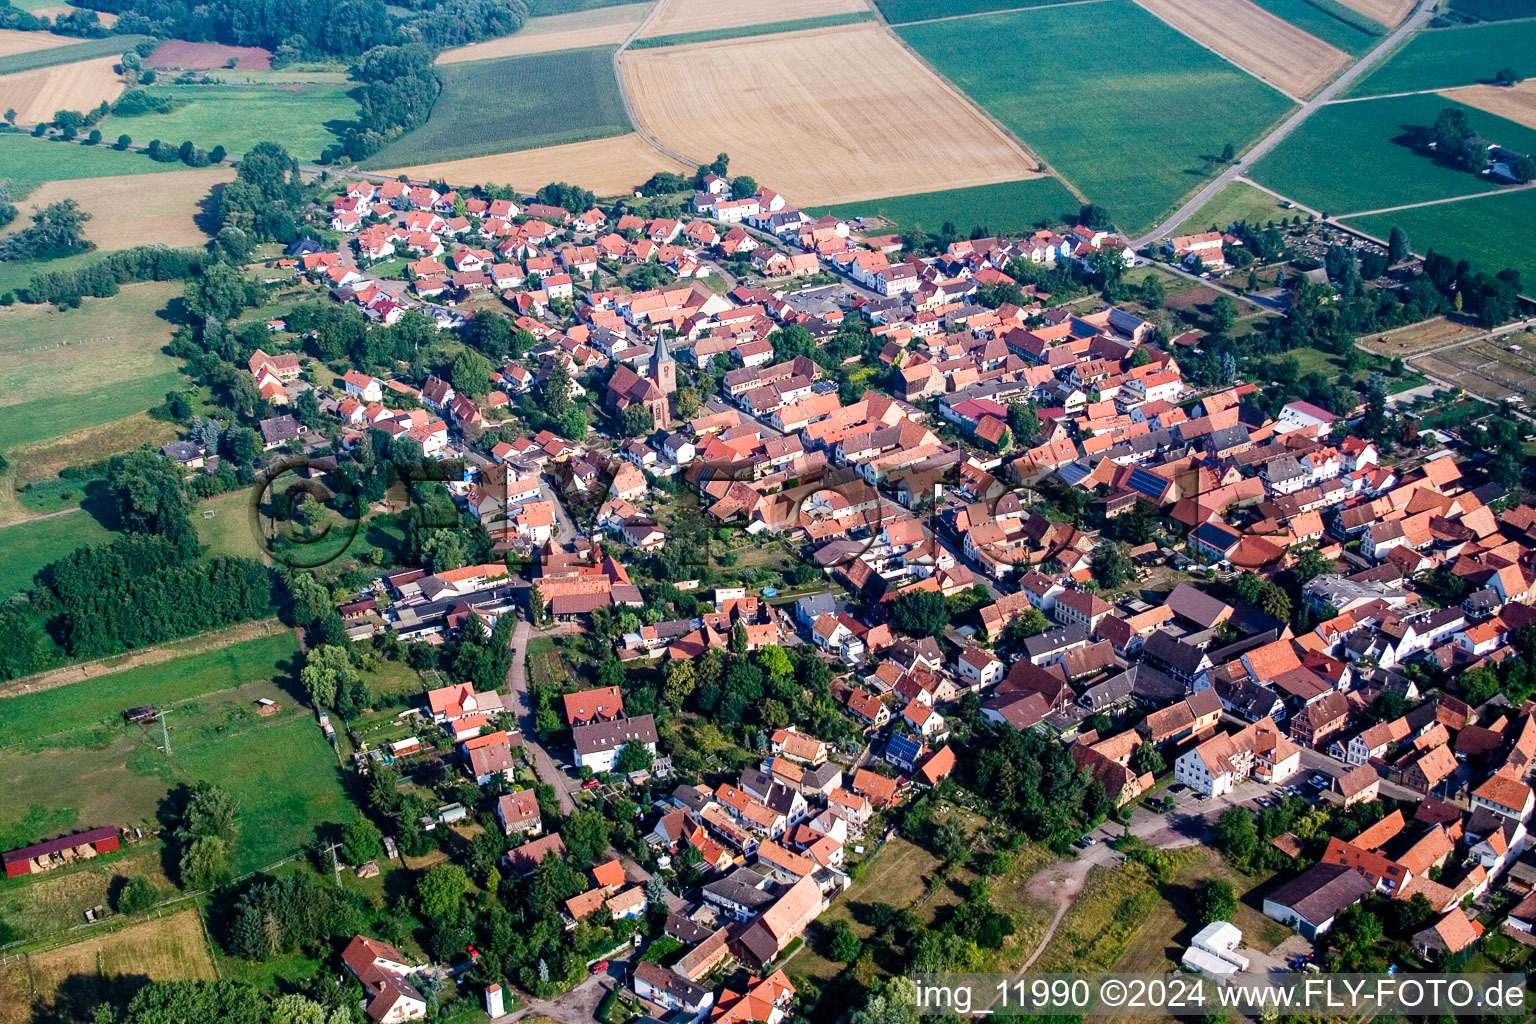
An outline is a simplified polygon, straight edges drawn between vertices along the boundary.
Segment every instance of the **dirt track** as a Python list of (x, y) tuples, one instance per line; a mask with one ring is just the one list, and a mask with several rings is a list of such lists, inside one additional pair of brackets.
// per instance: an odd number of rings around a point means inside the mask
[(643, 37), (702, 31), (787, 21), (869, 10), (869, 5), (863, 0), (778, 0), (772, 3), (765, 0), (662, 0), (656, 15), (644, 31)]
[(864, 23), (830, 28), (622, 53), (620, 70), (640, 127), (667, 147), (691, 156), (729, 152), (732, 172), (750, 174), (798, 204), (813, 205), (949, 189), (1038, 177), (1037, 162), (880, 26)]
[(51, 120), (58, 110), (91, 110), (103, 101), (112, 102), (126, 87), (114, 69), (121, 58), (114, 55), (89, 60), (41, 68), (0, 77), (0, 109), (15, 109), (19, 123), (32, 123)]
[(451, 184), (467, 185), (488, 182), (532, 190), (557, 180), (587, 188), (600, 195), (616, 195), (628, 192), (659, 171), (681, 172), (693, 170), (669, 159), (632, 133), (607, 139), (394, 169), (382, 173), (392, 176), (403, 172), (414, 179), (445, 180)]
[(1442, 91), (1438, 94), (1451, 100), (1465, 104), (1536, 130), (1536, 79), (1528, 79), (1514, 86), (1478, 85)]
[(1349, 60), (1349, 55), (1246, 0), (1138, 0), (1141, 6), (1186, 35), (1290, 95), (1306, 96), (1320, 87)]

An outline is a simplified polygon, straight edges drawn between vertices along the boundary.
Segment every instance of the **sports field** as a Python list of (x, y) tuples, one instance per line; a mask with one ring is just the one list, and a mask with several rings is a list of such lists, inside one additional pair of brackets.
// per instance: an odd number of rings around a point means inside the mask
[(1530, 128), (1536, 129), (1536, 78), (1510, 86), (1478, 85), (1447, 91), (1440, 94), (1451, 100), (1471, 106)]
[(1207, 0), (1195, 7), (1178, 0), (1138, 0), (1140, 5), (1180, 31), (1232, 61), (1255, 76), (1293, 96), (1306, 96), (1326, 83), (1349, 59), (1346, 53), (1247, 0)]
[[(271, 636), (52, 689), (0, 700), (0, 735), (17, 739), (0, 744), (0, 769), (26, 799), (0, 808), (0, 827), (11, 828), (21, 819), (56, 822), (71, 818), (68, 828), (151, 821), (164, 795), (177, 784), (206, 779), (229, 790), (240, 806), (236, 862), (246, 872), (294, 853), (311, 839), (314, 825), (348, 821), (356, 814), (341, 789), (334, 753), (323, 738), (311, 712), (296, 702), (297, 641), (289, 630)], [(161, 728), (124, 724), (120, 711), (148, 702), (169, 711), (171, 756), (160, 752)], [(255, 714), (258, 697), (277, 701), (281, 709), (269, 718)], [(71, 777), (72, 786), (60, 788), (48, 780)]]
[[(1498, 186), (1468, 172), (1438, 162), (1407, 145), (1403, 135), (1410, 126), (1431, 126), (1442, 109), (1457, 105), (1441, 96), (1424, 94), (1325, 105), (1249, 171), (1251, 177), (1280, 193), (1334, 216), (1495, 190)], [(1463, 106), (1476, 131), (1520, 151), (1536, 151), (1536, 132), (1481, 111)]]
[(673, 161), (632, 133), (584, 142), (390, 169), (387, 174), (405, 173), (414, 179), (444, 180), (451, 184), (467, 185), (486, 183), (504, 184), (533, 191), (555, 180), (590, 189), (599, 195), (617, 195), (631, 190), (659, 171), (682, 173), (693, 170)]
[(875, 5), (890, 24), (898, 24), (949, 17), (964, 16), (1010, 9), (1041, 6), (1060, 2), (1060, 0), (875, 0)]
[(35, 138), (25, 134), (0, 134), (0, 179), (8, 180), (22, 192), (44, 182), (111, 175), (162, 174), (188, 170), (182, 163), (160, 163), (139, 152), (117, 151), (107, 144), (88, 146)]
[(1379, 24), (1348, 8), (1336, 0), (1254, 0), (1257, 5), (1324, 41), (1350, 54), (1360, 55), (1378, 42), (1384, 30)]
[[(1037, 177), (1036, 161), (884, 31), (869, 23), (827, 29), (639, 51), (625, 51), (621, 67), (637, 117), (655, 138), (686, 156), (729, 152), (734, 172), (752, 174), (798, 204), (831, 204), (918, 190), (935, 191)], [(719, 116), (700, 110), (703, 95)]]
[(1241, 181), (1234, 181), (1226, 186), (1194, 214), (1175, 229), (1178, 234), (1197, 233), (1209, 230), (1212, 225), (1223, 231), (1237, 220), (1259, 225), (1297, 215), (1302, 211), (1284, 208), (1279, 200), (1258, 188)]
[(23, 213), (13, 225), (13, 230), (30, 221), (26, 215), (34, 208), (65, 199), (74, 199), (93, 216), (86, 226), (86, 237), (97, 244), (99, 250), (108, 251), (157, 242), (173, 246), (193, 246), (207, 243), (209, 236), (199, 224), (198, 217), (216, 185), (234, 179), (234, 170), (227, 165), (204, 169), (186, 169), (157, 177), (151, 189), (128, 175), (48, 182), (35, 189), (19, 206)]
[[(898, 28), (904, 39), (1095, 202), (1105, 206), (1120, 228), (1133, 233), (1149, 226), (1210, 175), (1203, 158), (1217, 156), (1228, 141), (1238, 150), (1291, 109), (1290, 101), (1127, 0), (998, 14)], [(1059, 60), (1062, 53), (1094, 54), (1092, 60)]]
[(119, 57), (107, 56), (65, 64), (61, 64), (0, 76), (0, 109), (15, 109), (20, 124), (31, 124), (50, 120), (58, 110), (89, 110), (104, 102), (113, 102), (126, 87), (116, 69)]
[(1419, 32), (1377, 69), (1353, 85), (1346, 93), (1350, 96), (1371, 96), (1416, 90), (1452, 88), (1492, 80), (1500, 69), (1512, 66), (1522, 77), (1536, 76), (1536, 20), (1457, 27)]
[(447, 50), (438, 56), (437, 63), (447, 64), (621, 43), (640, 23), (651, 8), (651, 3), (631, 3), (620, 6), (607, 7), (561, 15), (528, 19), (521, 29), (511, 35)]
[(89, 1024), (91, 1007), (102, 1001), (115, 1001), (130, 996), (149, 981), (178, 980), (208, 980), (218, 977), (198, 908), (189, 908), (42, 952), (26, 954), (26, 966), (31, 979), (31, 996), (43, 1010), (42, 1018), (67, 1024)]
[(443, 87), (426, 124), (386, 147), (363, 164), (369, 168), (387, 168), (446, 161), (577, 142), (629, 133), (630, 129), (612, 69), (613, 45), (447, 65), (439, 69)]
[(348, 94), (351, 83), (276, 86), (208, 85), (156, 87), (151, 90), (154, 95), (171, 95), (182, 105), (168, 114), (148, 114), (136, 117), (108, 117), (99, 127), (109, 140), (124, 132), (141, 144), (155, 138), (178, 145), (186, 139), (207, 150), (221, 144), (234, 159), (261, 142), (277, 138), (300, 161), (314, 160), (340, 136), (331, 128), (357, 119), (359, 106)]
[(869, 7), (865, 0), (780, 0), (768, 4), (761, 0), (660, 0), (657, 10), (641, 37), (658, 36), (714, 30), (766, 23), (779, 22), (856, 12), (869, 12)]
[(1348, 225), (1379, 238), (1387, 238), (1394, 224), (1408, 234), (1413, 251), (1422, 253), (1431, 247), (1457, 259), (1465, 258), (1490, 274), (1507, 267), (1520, 271), (1524, 295), (1536, 292), (1536, 191), (1523, 191), (1502, 195), (1492, 195), (1464, 201), (1396, 211), (1392, 213), (1347, 219)]
[(108, 299), (85, 299), (80, 309), (60, 311), (51, 307), (16, 305), (0, 312), (0, 433), (8, 447), (38, 441), (140, 412), (164, 402), (164, 393), (183, 381), (174, 361), (162, 351), (172, 336), (172, 325), (159, 314), (183, 290), (180, 282), (150, 282), (124, 286), (118, 296)]
[(1059, 225), (1071, 219), (1081, 205), (1054, 176), (1028, 180), (945, 191), (867, 200), (810, 209), (815, 215), (832, 214), (842, 218), (879, 217), (894, 229), (916, 228), (937, 232), (946, 221), (952, 223), (961, 234), (968, 234), (974, 226), (985, 227), (989, 233), (1022, 233), (1043, 223)]

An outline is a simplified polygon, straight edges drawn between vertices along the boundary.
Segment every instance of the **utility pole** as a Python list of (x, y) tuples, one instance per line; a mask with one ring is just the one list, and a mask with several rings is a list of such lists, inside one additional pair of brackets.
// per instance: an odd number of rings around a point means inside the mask
[(171, 752), (171, 748), (168, 735), (168, 725), (166, 719), (169, 710), (162, 710), (157, 712), (155, 717), (159, 720), (162, 727), (163, 747), (163, 751), (166, 756), (170, 756)]
[(340, 886), (339, 864), (337, 853), (340, 844), (334, 842), (327, 847), (331, 855), (336, 884)]

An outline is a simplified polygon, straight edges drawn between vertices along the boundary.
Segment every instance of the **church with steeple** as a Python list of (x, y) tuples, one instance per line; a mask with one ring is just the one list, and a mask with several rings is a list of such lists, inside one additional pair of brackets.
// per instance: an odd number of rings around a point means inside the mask
[(631, 406), (642, 405), (651, 411), (656, 429), (670, 429), (673, 425), (670, 397), (676, 393), (676, 362), (670, 351), (665, 337), (658, 335), (654, 350), (642, 373), (638, 373), (628, 365), (620, 364), (610, 380), (607, 393), (607, 402), (621, 416)]

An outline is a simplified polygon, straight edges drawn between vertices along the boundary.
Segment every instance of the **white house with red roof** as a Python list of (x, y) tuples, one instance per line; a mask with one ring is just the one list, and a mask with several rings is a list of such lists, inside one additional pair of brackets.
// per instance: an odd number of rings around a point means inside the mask
[(341, 956), (345, 966), (358, 979), (366, 994), (365, 1010), (369, 1018), (379, 1024), (395, 1024), (400, 1021), (424, 1019), (428, 1007), (420, 993), (410, 981), (412, 975), (424, 969), (426, 965), (411, 965), (395, 947), (381, 941), (358, 935), (348, 945)]
[(370, 402), (377, 402), (382, 400), (382, 385), (376, 378), (356, 370), (348, 370), (343, 376), (343, 383), (346, 393), (353, 398), (365, 403)]

